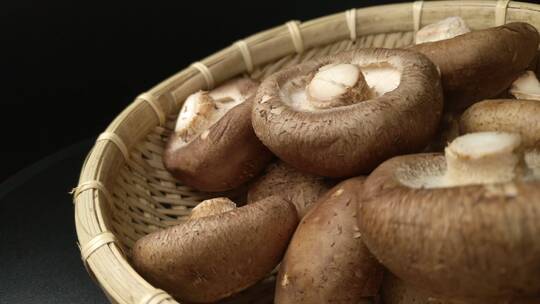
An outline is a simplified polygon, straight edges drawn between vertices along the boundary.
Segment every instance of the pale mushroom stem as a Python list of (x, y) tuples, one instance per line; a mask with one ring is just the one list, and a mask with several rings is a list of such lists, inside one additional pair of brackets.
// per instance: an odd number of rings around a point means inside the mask
[(236, 208), (236, 204), (228, 198), (224, 197), (219, 197), (217, 198), (209, 199), (202, 202), (192, 209), (190, 219), (196, 219), (200, 218), (219, 214), (230, 211)]
[(519, 134), (498, 132), (479, 132), (464, 135), (457, 138), (445, 149), (447, 168), (444, 178), (446, 184), (450, 186), (466, 185), (471, 184), (485, 184), (509, 182), (519, 176), (522, 163), (523, 155), (519, 148), (521, 143), (521, 138)]
[(360, 102), (371, 98), (372, 93), (359, 67), (353, 64), (330, 64), (321, 67), (311, 80), (306, 89), (306, 93), (308, 101), (314, 108), (323, 109), (331, 108), (348, 105)]
[(536, 76), (536, 74), (532, 71), (526, 71), (512, 83), (509, 93), (518, 99), (536, 100), (540, 102), (540, 83)]

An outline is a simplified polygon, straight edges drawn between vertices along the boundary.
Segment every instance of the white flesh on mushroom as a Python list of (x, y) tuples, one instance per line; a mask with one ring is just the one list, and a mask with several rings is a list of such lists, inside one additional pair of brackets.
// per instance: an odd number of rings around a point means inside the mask
[(381, 96), (386, 93), (395, 90), (399, 85), (401, 79), (401, 75), (400, 71), (391, 65), (387, 63), (380, 64), (372, 64), (363, 66), (361, 70), (368, 85), (372, 90), (375, 97)]
[[(333, 98), (339, 97), (346, 94), (361, 82), (365, 81), (369, 90), (367, 95), (371, 98), (375, 98), (394, 90), (398, 87), (401, 79), (401, 71), (389, 62), (379, 63), (357, 62), (353, 62), (349, 64), (331, 64), (321, 67), (308, 84), (308, 76), (296, 78), (286, 83), (281, 91), (280, 96), (284, 103), (296, 110), (309, 112), (327, 108), (327, 105), (320, 106), (316, 104), (316, 99), (324, 101)], [(345, 103), (352, 104), (365, 100), (353, 100)], [(364, 79), (358, 75), (360, 71)]]
[(444, 179), (445, 185), (454, 186), (474, 184), (484, 184), (508, 182), (515, 179), (516, 175), (516, 169), (520, 160), (520, 156), (516, 151), (519, 147), (521, 143), (521, 138), (519, 134), (496, 132), (481, 132), (477, 133), (472, 133), (456, 138), (445, 150), (447, 169)]
[(338, 97), (346, 93), (347, 89), (355, 86), (359, 79), (360, 70), (357, 66), (350, 64), (336, 64), (334, 65), (327, 65), (320, 68), (307, 87), (308, 95), (318, 100), (327, 100)]
[(540, 101), (540, 83), (536, 76), (536, 74), (532, 71), (526, 71), (517, 79), (513, 82), (511, 87), (509, 91), (511, 95), (518, 99), (536, 100)]
[(192, 209), (190, 216), (190, 219), (195, 219), (214, 215), (219, 214), (230, 211), (236, 209), (236, 204), (228, 198), (224, 197), (217, 197), (219, 198), (208, 199), (202, 202)]
[(449, 17), (438, 22), (430, 24), (422, 28), (417, 32), (415, 36), (415, 40), (416, 44), (418, 44), (443, 40), (450, 39), (463, 34), (467, 33), (471, 31), (465, 22), (462, 18), (457, 16), (452, 16), (454, 17)]
[(422, 166), (422, 170), (410, 170), (406, 168), (398, 172), (397, 177), (403, 184), (413, 188), (439, 188), (471, 185), (504, 183), (520, 179), (535, 179), (539, 178), (540, 156), (536, 153), (530, 153), (524, 154), (521, 148), (521, 136), (515, 133), (495, 132), (478, 132), (468, 134), (458, 137), (445, 149), (446, 167), (428, 166)]
[(176, 142), (177, 148), (184, 146), (199, 135), (204, 136), (206, 131), (215, 123), (224, 116), (227, 112), (247, 99), (247, 96), (242, 95), (239, 89), (230, 84), (215, 89), (210, 92), (200, 91), (189, 96), (182, 107), (176, 122), (175, 131), (182, 140)]

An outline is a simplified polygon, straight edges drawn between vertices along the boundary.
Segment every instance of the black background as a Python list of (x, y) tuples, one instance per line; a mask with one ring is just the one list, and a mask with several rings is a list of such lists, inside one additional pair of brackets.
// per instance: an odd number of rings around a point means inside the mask
[(0, 267), (0, 303), (102, 303), (107, 300), (86, 273), (80, 260), (73, 220), (73, 206), (68, 191), (75, 185), (84, 158), (96, 137), (136, 96), (195, 61), (213, 53), (241, 38), (294, 19), (303, 21), (352, 8), (399, 1), (334, 0), (318, 1), (299, 0), (293, 1), (148, 1), (144, 3), (112, 1), (107, 3), (70, 1), (23, 1), (3, 1), (0, 5), (0, 89), (0, 127), (2, 138), (0, 149)]
[(282, 24), (292, 19), (306, 20), (356, 7), (401, 1), (332, 0), (318, 1), (301, 0), (291, 1), (274, 0), (264, 1), (154, 1), (138, 2), (119, 1), (99, 2), (19, 0), (5, 1), (0, 10), (2, 35), (0, 83), (5, 87), (0, 94), (2, 142), (0, 152), (0, 181), (39, 159), (71, 144), (97, 135), (139, 94), (192, 63), (225, 47), (237, 40), (265, 29)]

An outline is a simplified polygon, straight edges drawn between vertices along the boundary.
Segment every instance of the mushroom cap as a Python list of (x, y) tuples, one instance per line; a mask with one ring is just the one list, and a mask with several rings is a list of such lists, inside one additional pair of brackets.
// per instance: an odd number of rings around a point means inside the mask
[(234, 107), (204, 132), (185, 145), (177, 146), (177, 142), (181, 140), (174, 133), (168, 140), (163, 156), (164, 165), (173, 176), (187, 185), (203, 191), (226, 191), (237, 187), (250, 180), (261, 172), (273, 157), (272, 153), (261, 143), (254, 133), (251, 122), (251, 113), (253, 102), (253, 96)]
[(439, 126), (437, 132), (423, 152), (442, 152), (448, 143), (458, 137), (460, 133), (459, 124), (459, 120), (460, 114), (452, 112), (444, 112), (441, 118)]
[[(442, 93), (438, 73), (435, 66), (425, 56), (411, 51), (394, 49), (360, 49), (308, 62), (280, 71), (267, 78), (259, 87), (252, 113), (252, 121), (255, 132), (264, 144), (280, 158), (301, 171), (329, 177), (346, 177), (368, 172), (381, 162), (392, 156), (410, 152), (423, 148), (435, 132), (442, 110)], [(395, 89), (373, 99), (350, 105), (315, 111), (304, 111), (293, 108), (283, 101), (282, 88), (292, 80), (305, 84), (307, 76), (321, 67), (333, 63), (349, 63), (358, 64), (360, 68), (389, 65), (401, 72), (400, 84)]]
[(275, 304), (296, 303), (358, 303), (366, 298), (375, 296), (378, 292), (382, 278), (383, 268), (371, 254), (362, 242), (356, 224), (356, 212), (357, 190), (361, 189), (365, 178), (360, 177), (347, 180), (337, 185), (319, 199), (315, 206), (301, 221), (293, 237), (281, 264), (276, 284)]
[(521, 135), (523, 143), (525, 147), (531, 147), (540, 146), (540, 101), (528, 100), (502, 99), (496, 100), (487, 100), (474, 104), (463, 113), (460, 119), (460, 132), (467, 133), (487, 131), (497, 131), (517, 133)]
[(452, 109), (463, 109), (477, 101), (495, 97), (508, 88), (511, 84), (529, 65), (536, 55), (539, 42), (539, 36), (537, 31), (533, 26), (526, 23), (516, 22), (482, 30), (470, 32), (450, 39), (433, 42), (429, 42), (410, 47), (414, 50), (423, 53), (438, 66), (441, 72), (442, 85), (445, 93), (445, 108)]
[(446, 300), (434, 297), (427, 292), (409, 285), (389, 272), (385, 272), (380, 292), (382, 301), (385, 304), (473, 304), (469, 302), (465, 303), (460, 301)]
[(267, 167), (266, 173), (250, 186), (247, 195), (247, 199), (248, 203), (255, 202), (272, 195), (279, 195), (284, 197), (295, 205), (300, 218), (303, 218), (304, 216), (321, 196), (330, 189), (332, 182), (322, 177), (301, 172), (295, 169), (289, 165), (283, 162), (276, 162)]
[(537, 272), (540, 267), (540, 240), (537, 236), (540, 232), (540, 181), (533, 180), (484, 185), (474, 185), (440, 188), (423, 188), (418, 181), (430, 176), (441, 176), (446, 169), (445, 157), (438, 154), (418, 154), (393, 158), (380, 165), (366, 180), (363, 191), (365, 198), (359, 205), (359, 227), (367, 247), (390, 271), (414, 286), (448, 298), (510, 298), (516, 296), (540, 295), (540, 277)]
[(138, 240), (133, 248), (133, 263), (138, 272), (151, 283), (157, 287), (184, 301), (203, 303), (213, 302), (240, 291), (256, 283), (270, 273), (280, 261), (299, 220), (292, 204), (278, 196), (272, 196), (253, 204), (248, 205), (223, 213), (190, 220), (184, 223), (148, 235)]
[(387, 304), (536, 304), (540, 302), (540, 298), (518, 298), (514, 299), (492, 300), (493, 299), (485, 300), (465, 300), (467, 301), (448, 299), (443, 299), (433, 295), (425, 291), (412, 286), (406, 282), (398, 278), (390, 272), (386, 272), (383, 281), (380, 292), (382, 303)]

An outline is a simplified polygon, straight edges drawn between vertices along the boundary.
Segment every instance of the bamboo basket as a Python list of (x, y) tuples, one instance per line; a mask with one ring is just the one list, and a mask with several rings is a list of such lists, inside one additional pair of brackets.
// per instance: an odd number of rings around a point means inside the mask
[[(209, 89), (228, 79), (243, 73), (260, 80), (281, 69), (310, 59), (354, 48), (371, 47), (398, 48), (413, 44), (414, 32), (422, 26), (449, 16), (461, 16), (473, 30), (495, 26), (514, 21), (525, 21), (540, 29), (540, 5), (503, 0), (499, 1), (423, 1), (355, 9), (305, 22), (292, 21), (278, 27), (248, 37), (184, 69), (136, 98), (108, 127), (98, 138), (83, 165), (78, 186), (74, 190), (75, 222), (83, 264), (92, 278), (98, 283), (112, 303), (138, 303), (142, 304), (177, 303), (171, 296), (147, 283), (130, 265), (130, 250), (135, 241), (144, 235), (159, 229), (180, 223), (200, 201), (217, 195), (200, 192), (178, 183), (163, 167), (161, 157), (167, 137), (171, 134), (177, 113), (188, 95), (202, 89)], [(273, 275), (267, 279), (225, 303), (273, 303)]]

